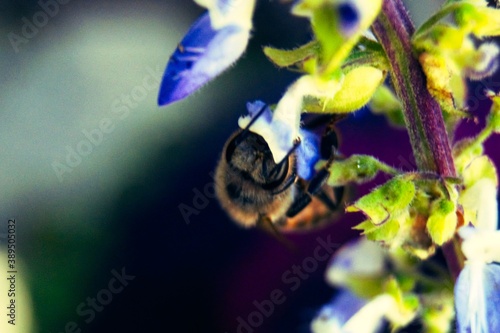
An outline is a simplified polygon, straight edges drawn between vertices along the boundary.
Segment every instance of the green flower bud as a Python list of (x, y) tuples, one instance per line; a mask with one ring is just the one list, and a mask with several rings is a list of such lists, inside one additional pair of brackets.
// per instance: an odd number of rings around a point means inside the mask
[(453, 201), (445, 199), (439, 199), (432, 202), (431, 206), (430, 215), (427, 221), (427, 230), (433, 241), (440, 246), (452, 238), (456, 229), (458, 221), (456, 213), (456, 206)]

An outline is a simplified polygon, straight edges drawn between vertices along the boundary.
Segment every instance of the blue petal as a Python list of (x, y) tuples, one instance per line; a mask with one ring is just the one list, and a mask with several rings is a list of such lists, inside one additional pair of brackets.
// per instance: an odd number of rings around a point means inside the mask
[(263, 119), (267, 124), (271, 123), (272, 119), (272, 113), (269, 107), (263, 101), (257, 100), (253, 102), (247, 102), (246, 106), (252, 120), (255, 116), (256, 116), (258, 112), (262, 110), (265, 106), (266, 109), (263, 114), (259, 115), (259, 119)]
[(346, 3), (341, 3), (338, 7), (338, 13), (339, 11), (341, 29), (344, 34), (348, 36), (355, 32), (360, 22), (360, 14), (357, 7), (354, 3), (344, 2)]
[[(263, 137), (272, 153), (276, 163), (278, 163), (282, 160), (277, 159), (274, 152), (279, 152), (282, 159), (293, 147), (292, 131), (289, 125), (282, 121), (274, 119), (273, 114), (269, 108), (261, 101), (256, 101), (247, 103), (247, 108), (249, 112), (248, 116), (240, 117), (238, 123), (241, 128), (245, 128), (252, 122), (250, 129), (252, 132), (258, 134)], [(257, 118), (255, 118), (258, 112), (262, 110), (265, 106), (264, 112)]]
[(217, 7), (219, 11), (223, 14), (226, 14), (230, 11), (231, 7), (235, 5), (235, 0), (218, 0), (217, 3)]
[(329, 303), (323, 306), (314, 320), (313, 325), (317, 327), (321, 326), (325, 327), (332, 326), (339, 329), (354, 315), (366, 304), (366, 300), (360, 298), (347, 290), (341, 290), (337, 296)]
[(225, 70), (239, 58), (248, 45), (249, 31), (234, 25), (229, 25), (217, 30), (212, 29), (209, 13), (207, 12), (200, 17), (191, 27), (169, 60), (161, 85), (158, 100), (158, 105), (163, 106), (184, 98), (191, 94)]
[(320, 156), (320, 152), (319, 148), (320, 144), (320, 139), (316, 134), (309, 132), (305, 130), (301, 130), (300, 133), (302, 137), (301, 142), (298, 148), (297, 153), (297, 172), (300, 177), (306, 180), (308, 180), (312, 177), (315, 172), (314, 166), (319, 160)]
[(457, 333), (495, 333), (500, 332), (500, 265), (496, 264), (473, 263), (472, 264), (467, 263), (458, 278), (455, 287), (455, 303), (457, 319)]
[[(263, 102), (259, 100), (247, 103), (248, 116), (239, 119), (247, 121), (241, 122), (240, 126), (248, 126), (248, 122), (254, 121), (249, 130), (260, 135), (265, 139), (271, 151), (278, 151), (284, 156), (293, 149), (292, 129), (289, 124), (277, 119), (273, 119), (273, 114), (268, 106)], [(314, 133), (304, 130), (300, 130), (301, 141), (296, 152), (296, 163), (298, 176), (308, 181), (314, 175), (315, 171), (314, 167), (320, 157), (320, 138)], [(265, 108), (264, 112), (260, 114), (259, 118), (255, 119), (256, 115)]]
[(333, 310), (336, 314), (336, 315), (342, 323), (345, 323), (364, 306), (367, 302), (363, 299), (355, 295), (349, 291), (342, 291), (334, 300), (331, 305)]

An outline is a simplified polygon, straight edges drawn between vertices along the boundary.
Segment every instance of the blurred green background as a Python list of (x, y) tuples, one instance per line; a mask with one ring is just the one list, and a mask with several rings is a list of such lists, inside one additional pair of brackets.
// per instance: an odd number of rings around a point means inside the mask
[[(186, 222), (179, 210), (180, 203), (192, 206), (196, 192), (212, 182), (211, 175), (225, 140), (235, 130), (238, 117), (245, 113), (245, 101), (260, 99), (270, 103), (277, 102), (295, 74), (274, 68), (262, 55), (261, 45), (293, 48), (310, 39), (310, 31), (305, 20), (288, 16), (289, 6), (273, 1), (260, 1), (255, 15), (255, 27), (248, 51), (237, 64), (214, 82), (185, 100), (161, 110), (156, 104), (159, 81), (169, 57), (186, 31), (203, 9), (186, 0), (104, 1), (70, 1), (59, 5), (53, 16), (41, 16), (42, 7), (51, 1), (1, 1), (0, 6), (0, 143), (0, 245), (6, 249), (6, 226), (9, 218), (16, 220), (19, 275), (18, 320), (17, 331), (5, 324), (5, 313), (0, 313), (1, 332), (190, 332), (236, 332), (239, 318), (255, 310), (251, 301), (266, 298), (274, 288), (283, 288), (280, 274), (312, 253), (317, 235), (334, 234), (339, 244), (352, 236), (349, 223), (308, 235), (291, 236), (302, 247), (300, 253), (291, 254), (269, 237), (257, 231), (243, 231), (230, 222), (213, 198)], [(319, 306), (331, 298), (332, 290), (323, 283), (323, 263), (300, 291), (286, 296), (291, 299), (254, 331), (259, 332), (307, 332), (307, 324)], [(389, 145), (398, 137), (400, 156), (410, 159), (405, 133), (390, 130), (383, 119), (364, 114), (353, 117), (350, 131), (343, 128), (346, 151), (369, 152), (378, 145)], [(439, 1), (407, 1), (417, 22), (439, 5)], [(110, 283), (123, 270), (131, 277), (122, 291), (110, 294)], [(95, 308), (94, 315), (82, 315), (82, 310), (90, 310), (89, 299), (99, 297), (107, 302), (105, 306)], [(0, 309), (7, 307), (6, 286), (0, 285)], [(388, 156), (387, 161), (397, 166), (402, 163), (398, 156)], [(373, 143), (373, 135), (380, 135), (380, 128), (384, 128), (385, 137)], [(0, 251), (0, 262), (6, 263), (6, 254)], [(358, 149), (348, 143), (361, 141)], [(36, 20), (40, 27), (28, 27)]]

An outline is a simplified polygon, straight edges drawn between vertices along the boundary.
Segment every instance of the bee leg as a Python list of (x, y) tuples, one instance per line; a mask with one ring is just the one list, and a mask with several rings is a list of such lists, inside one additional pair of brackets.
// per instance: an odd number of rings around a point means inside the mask
[[(322, 187), (328, 177), (329, 173), (327, 169), (321, 169), (312, 179), (308, 185), (307, 189), (299, 189), (300, 193), (299, 193), (291, 206), (286, 213), (287, 217), (293, 217), (302, 211), (312, 200), (312, 196), (317, 194), (322, 191)], [(330, 207), (335, 204), (330, 200), (330, 202), (326, 204), (329, 208)], [(325, 197), (325, 200), (329, 198), (323, 193)]]
[(342, 198), (343, 197), (344, 187), (335, 187), (334, 189), (333, 187), (334, 197), (332, 201), (332, 198), (327, 195), (323, 189), (320, 190), (316, 195), (321, 202), (323, 202), (331, 211), (335, 211), (338, 208)]
[(283, 192), (291, 186), (292, 186), (296, 179), (296, 175), (294, 172), (280, 187), (276, 189), (271, 192), (274, 195), (276, 195)]
[(292, 204), (288, 210), (286, 214), (286, 216), (290, 218), (295, 216), (303, 210), (312, 200), (312, 198), (310, 194), (305, 191), (302, 191), (297, 197)]
[[(307, 189), (299, 189), (300, 192), (295, 200), (292, 205), (287, 212), (287, 217), (293, 217), (302, 211), (312, 200), (312, 196), (316, 196), (320, 200), (332, 211), (336, 210), (343, 194), (343, 188), (341, 187), (334, 189), (335, 198), (331, 198), (324, 192), (323, 188), (330, 174), (327, 167), (323, 168), (312, 178), (307, 187)], [(330, 164), (329, 162), (327, 166)]]
[(326, 128), (322, 136), (320, 147), (320, 154), (322, 159), (327, 160), (331, 160), (335, 156), (339, 154), (337, 148), (339, 145), (339, 135), (332, 122)]
[(332, 212), (337, 209), (343, 194), (345, 188), (334, 188), (334, 199), (327, 195), (323, 189), (330, 174), (329, 167), (334, 161), (340, 157), (337, 148), (339, 144), (339, 136), (335, 124), (346, 117), (345, 115), (331, 115), (325, 116), (321, 115), (314, 118), (302, 127), (310, 129), (323, 125), (328, 122), (322, 136), (320, 147), (320, 152), (321, 158), (328, 161), (326, 165), (312, 178), (307, 187), (303, 186), (297, 186), (298, 193), (296, 198), (285, 215), (290, 218), (295, 216), (299, 213), (312, 201), (312, 197), (315, 196), (329, 208)]
[(330, 159), (326, 165), (316, 174), (310, 182), (307, 191), (312, 195), (314, 195), (326, 205), (329, 209), (333, 211), (337, 209), (344, 195), (344, 187), (333, 187), (333, 198), (329, 196), (325, 193), (323, 188), (325, 185), (330, 173), (328, 170), (329, 167), (336, 157), (335, 153)]
[(302, 124), (302, 128), (309, 130), (315, 130), (320, 128), (326, 124), (331, 127), (331, 124), (335, 124), (348, 117), (348, 114), (308, 114)]
[(320, 191), (323, 186), (326, 182), (330, 174), (329, 170), (328, 172), (328, 167), (330, 163), (326, 163), (328, 164), (323, 168), (315, 175), (314, 176), (309, 183), (307, 190), (309, 193), (313, 195)]
[(279, 163), (275, 165), (269, 174), (269, 177), (276, 177), (278, 173), (286, 162), (287, 162), (289, 157), (299, 146), (301, 142), (300, 138), (297, 138), (294, 142), (292, 147), (287, 153), (284, 157)]
[(294, 252), (298, 251), (294, 244), (284, 237), (282, 233), (278, 230), (274, 224), (268, 216), (260, 216), (257, 222), (257, 226), (272, 236), (281, 243), (289, 250), (293, 252)]
[[(288, 157), (297, 149), (300, 144), (300, 139), (296, 139), (292, 148), (283, 159), (282, 161), (273, 168), (269, 174), (269, 177), (273, 177), (277, 176), (277, 172), (281, 170), (284, 165), (284, 164), (288, 162)], [(275, 195), (280, 193), (292, 186), (296, 179), (296, 173), (295, 166), (292, 171), (292, 173), (279, 187), (272, 190), (272, 194)]]
[(286, 215), (289, 219), (295, 216), (299, 213), (312, 201), (312, 197), (310, 195), (306, 190), (307, 184), (304, 180), (298, 179), (295, 186), (296, 193), (295, 198), (292, 204), (287, 211)]

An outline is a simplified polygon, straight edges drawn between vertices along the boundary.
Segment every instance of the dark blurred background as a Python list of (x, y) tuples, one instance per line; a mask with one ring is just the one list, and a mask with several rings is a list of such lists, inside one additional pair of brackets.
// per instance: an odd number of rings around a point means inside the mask
[[(226, 138), (236, 129), (238, 117), (246, 112), (245, 103), (256, 99), (276, 103), (296, 75), (276, 68), (265, 59), (261, 51), (263, 44), (290, 49), (311, 39), (307, 21), (289, 15), (289, 6), (275, 1), (259, 1), (255, 15), (253, 36), (247, 52), (237, 64), (211, 84), (187, 99), (165, 108), (156, 105), (159, 82), (169, 57), (186, 31), (203, 9), (186, 0), (102, 1), (72, 0), (51, 9), (53, 16), (41, 15), (42, 5), (51, 1), (2, 1), (0, 7), (0, 76), (2, 81), (0, 97), (0, 245), (6, 250), (5, 232), (8, 219), (15, 219), (17, 227), (18, 290), (16, 331), (2, 319), (0, 332), (240, 332), (309, 332), (309, 323), (320, 306), (330, 300), (334, 292), (324, 281), (325, 260), (307, 274), (296, 274), (293, 267), (303, 265), (324, 240), (340, 245), (355, 235), (350, 228), (362, 219), (354, 214), (315, 232), (287, 236), (295, 245), (298, 251), (292, 252), (267, 234), (257, 230), (243, 230), (229, 220), (213, 197), (199, 194), (210, 190), (213, 182), (211, 176)], [(397, 167), (412, 169), (412, 161), (407, 136), (403, 131), (390, 128), (385, 119), (362, 109), (338, 125), (342, 136), (341, 151), (347, 155), (354, 153), (370, 153)], [(495, 79), (472, 89), (471, 104), (478, 103), (474, 109), (482, 118), (481, 107), (488, 106), (481, 94), (485, 84), (495, 88)], [(419, 2), (412, 13), (417, 22), (440, 3), (436, 1)], [(266, 315), (256, 304), (266, 304), (274, 290), (282, 292), (281, 303)], [(477, 131), (481, 124), (466, 123), (459, 131), (460, 135)], [(0, 308), (5, 309), (7, 285), (0, 283)], [(497, 163), (500, 156), (492, 139), (487, 147)], [(193, 209), (189, 218), (182, 215), (179, 206)], [(5, 272), (6, 254), (0, 251), (0, 266)], [(356, 189), (357, 196), (365, 193), (373, 184)], [(126, 275), (121, 289), (116, 275)]]

